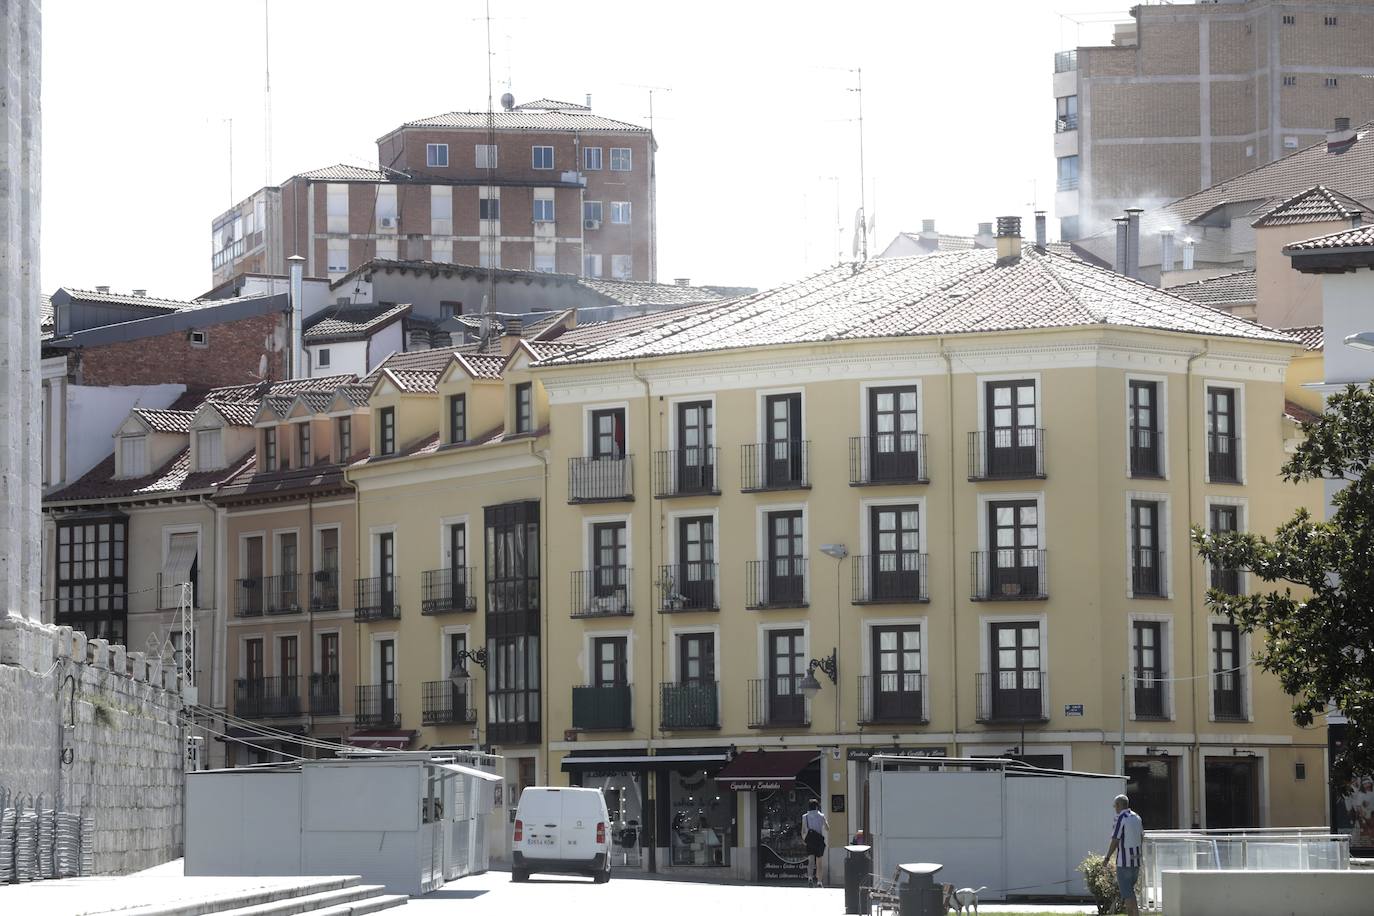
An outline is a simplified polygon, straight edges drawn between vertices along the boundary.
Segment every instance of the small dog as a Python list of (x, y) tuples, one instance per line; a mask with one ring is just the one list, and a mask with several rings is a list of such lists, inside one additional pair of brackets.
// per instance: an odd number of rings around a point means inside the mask
[(986, 885), (975, 888), (967, 888), (954, 889), (952, 885), (945, 885), (945, 904), (947, 909), (951, 909), (956, 913), (969, 913), (978, 914), (978, 894), (987, 889)]

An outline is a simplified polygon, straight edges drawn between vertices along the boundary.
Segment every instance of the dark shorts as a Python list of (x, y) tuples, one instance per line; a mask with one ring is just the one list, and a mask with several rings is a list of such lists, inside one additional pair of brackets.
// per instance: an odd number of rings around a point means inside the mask
[(825, 841), (823, 835), (813, 830), (809, 831), (804, 841), (808, 855), (819, 857), (825, 852)]
[(1135, 888), (1137, 881), (1139, 870), (1138, 866), (1129, 867), (1117, 866), (1116, 871), (1118, 885), (1123, 902), (1134, 901), (1136, 896)]

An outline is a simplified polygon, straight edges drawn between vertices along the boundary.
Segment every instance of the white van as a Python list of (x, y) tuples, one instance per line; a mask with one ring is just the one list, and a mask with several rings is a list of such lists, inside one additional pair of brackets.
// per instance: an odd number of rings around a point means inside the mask
[(598, 884), (610, 879), (610, 847), (608, 831), (608, 814), (603, 794), (595, 788), (567, 787), (526, 787), (521, 794), (517, 807), (512, 843), (512, 881), (523, 882), (534, 872), (587, 875), (594, 878)]

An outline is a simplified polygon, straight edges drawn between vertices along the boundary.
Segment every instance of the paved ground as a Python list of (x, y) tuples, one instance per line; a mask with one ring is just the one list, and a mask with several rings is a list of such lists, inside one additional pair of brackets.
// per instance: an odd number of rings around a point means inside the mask
[(221, 897), (222, 895), (298, 885), (305, 881), (318, 882), (323, 890), (340, 885), (318, 878), (238, 877), (182, 877), (178, 859), (174, 873), (169, 873), (166, 866), (159, 866), (156, 871), (123, 876), (100, 876), (44, 881), (15, 885), (0, 885), (0, 913), (4, 916), (84, 916), (109, 913), (154, 904), (171, 905)]

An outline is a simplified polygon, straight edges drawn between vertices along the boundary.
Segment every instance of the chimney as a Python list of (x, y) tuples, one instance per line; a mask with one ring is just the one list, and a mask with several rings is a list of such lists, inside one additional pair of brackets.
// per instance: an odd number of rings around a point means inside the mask
[(424, 351), (432, 349), (429, 331), (424, 328), (410, 328), (406, 348), (407, 351)]
[(450, 331), (446, 330), (435, 330), (432, 335), (432, 340), (434, 349), (446, 349), (453, 347), (452, 335)]
[(922, 219), (922, 225), (921, 234), (925, 235), (929, 234), (932, 235), (936, 233), (935, 219)]
[(1035, 213), (1035, 246), (1041, 251), (1045, 250), (1047, 243), (1046, 212), (1038, 209)]
[(146, 297), (146, 289), (132, 289), (132, 295), (138, 298), (142, 298)]
[(289, 267), (289, 300), (291, 315), (291, 369), (288, 378), (305, 378), (305, 352), (303, 340), (303, 271), (305, 260), (302, 256), (294, 255), (287, 259)]
[(1160, 230), (1161, 273), (1168, 273), (1174, 271), (1175, 267), (1174, 236), (1174, 231), (1168, 228)]
[(1126, 269), (1127, 251), (1128, 221), (1126, 217), (1118, 217), (1113, 219), (1116, 231), (1116, 242), (1115, 255), (1112, 266), (1113, 271), (1119, 274), (1125, 275)]
[(591, 93), (586, 93), (585, 100), (585, 105), (589, 110), (592, 105), (592, 97)]
[(1193, 239), (1185, 236), (1183, 240), (1183, 270), (1189, 271), (1194, 269), (1194, 260), (1195, 254), (1194, 247), (1195, 243)]
[(674, 282), (676, 286), (685, 287), (689, 287), (691, 284), (690, 278), (675, 278)]
[(1022, 242), (1021, 231), (1021, 218), (1017, 216), (1003, 216), (997, 218), (997, 233), (996, 244), (999, 263), (1014, 263), (1020, 259)]
[(96, 293), (108, 295), (110, 291), (110, 287), (107, 285), (99, 285), (95, 287)]
[(975, 239), (975, 248), (990, 248), (994, 247), (995, 243), (992, 226), (992, 222), (979, 222), (978, 229)]
[(523, 322), (520, 316), (512, 315), (505, 318), (505, 325), (501, 340), (501, 349), (502, 355), (509, 355), (517, 346), (522, 337), (523, 329)]
[(1126, 208), (1127, 225), (1126, 276), (1132, 279), (1139, 279), (1140, 241), (1140, 215), (1143, 211), (1141, 207)]
[(1340, 154), (1345, 152), (1353, 146), (1357, 139), (1357, 132), (1351, 128), (1349, 117), (1336, 117), (1334, 121), (1333, 130), (1327, 133), (1327, 153), (1332, 154)]

